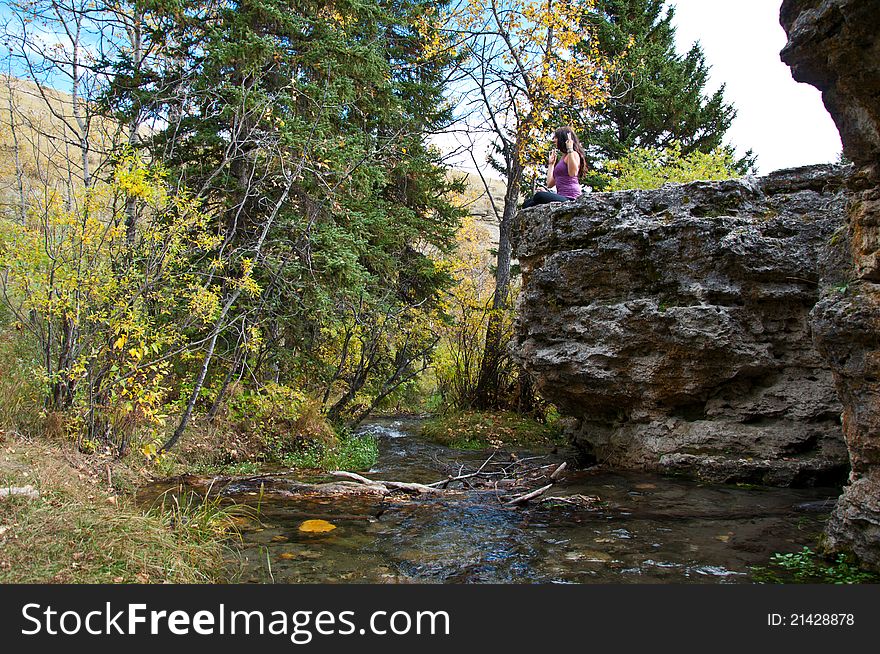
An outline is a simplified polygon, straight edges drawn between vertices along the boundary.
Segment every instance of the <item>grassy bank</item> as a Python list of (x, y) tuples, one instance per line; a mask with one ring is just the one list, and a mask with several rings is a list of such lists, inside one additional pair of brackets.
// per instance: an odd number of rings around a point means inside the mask
[(0, 498), (0, 583), (217, 583), (226, 580), (222, 540), (232, 532), (233, 524), (228, 512), (208, 503), (181, 506), (169, 501), (164, 507), (145, 510), (135, 504), (131, 490), (146, 480), (146, 473), (112, 460), (80, 453), (68, 446), (39, 443), (0, 432), (0, 488), (32, 486), (40, 493), (37, 499), (15, 496)]
[(244, 475), (282, 469), (321, 470), (346, 470), (355, 471), (368, 470), (375, 462), (378, 455), (378, 446), (373, 436), (352, 434), (346, 431), (320, 439), (306, 439), (293, 435), (285, 437), (278, 434), (268, 435), (264, 432), (237, 433), (227, 422), (197, 424), (177, 448), (155, 461), (155, 475), (172, 476), (187, 473), (229, 475)]
[(544, 422), (512, 412), (494, 412), (462, 411), (439, 415), (426, 421), (422, 427), (423, 435), (441, 444), (458, 449), (483, 449), (493, 447), (498, 448), (506, 446), (521, 447), (562, 444), (564, 440), (561, 429), (557, 421), (551, 418)]
[(0, 583), (216, 583), (229, 580), (227, 541), (234, 533), (236, 507), (223, 509), (211, 501), (191, 500), (182, 507), (172, 498), (151, 509), (135, 503), (135, 492), (154, 479), (186, 473), (232, 475), (291, 468), (364, 470), (374, 464), (378, 449), (374, 438), (335, 431), (311, 404), (292, 404), (279, 392), (267, 400), (265, 395), (233, 396), (212, 422), (200, 416), (170, 453), (157, 452), (166, 435), (134, 434), (128, 454), (120, 460), (109, 446), (78, 440), (69, 416), (42, 410), (39, 389), (27, 372), (32, 353), (19, 347), (20, 342), (0, 331), (0, 484), (0, 488), (33, 486), (39, 493), (37, 500), (21, 496), (0, 497)]
[[(249, 474), (280, 469), (367, 470), (374, 464), (378, 453), (375, 439), (370, 436), (353, 434), (347, 429), (334, 427), (323, 413), (319, 403), (286, 386), (268, 384), (261, 391), (255, 392), (232, 386), (226, 400), (212, 420), (203, 416), (193, 421), (187, 433), (172, 451), (153, 458), (158, 471), (164, 476), (193, 472), (203, 474)], [(150, 454), (154, 455), (157, 448), (154, 443)]]
[(48, 437), (26, 438), (14, 430), (0, 432), (0, 488), (32, 487), (40, 494), (37, 499), (16, 495), (0, 498), (0, 583), (220, 583), (229, 580), (229, 568), (223, 563), (229, 554), (224, 543), (235, 534), (236, 507), (222, 509), (215, 501), (195, 499), (181, 501), (171, 497), (149, 509), (135, 503), (136, 490), (154, 478), (190, 472), (205, 474), (249, 474), (278, 468), (367, 470), (377, 459), (376, 439), (344, 433), (334, 438), (304, 441), (300, 438), (270, 439), (254, 434), (231, 439), (227, 422), (214, 425), (200, 425), (186, 436), (180, 448), (150, 461), (138, 450), (121, 460), (96, 452), (85, 454), (70, 443)]

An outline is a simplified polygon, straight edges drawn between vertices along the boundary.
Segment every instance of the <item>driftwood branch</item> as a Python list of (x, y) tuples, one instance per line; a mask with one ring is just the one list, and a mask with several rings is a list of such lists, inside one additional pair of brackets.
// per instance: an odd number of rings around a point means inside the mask
[(567, 462), (562, 462), (550, 475), (550, 479), (554, 482), (558, 480), (562, 472), (567, 468)]
[(541, 495), (551, 488), (554, 485), (551, 483), (533, 491), (514, 497), (506, 502), (507, 505), (517, 505), (525, 503)]
[[(463, 490), (489, 491), (493, 489), (499, 502), (509, 507), (521, 506), (543, 495), (560, 480), (567, 467), (565, 462), (546, 465), (537, 464), (524, 465), (527, 461), (546, 460), (547, 456), (539, 456), (519, 458), (511, 454), (510, 461), (497, 459), (498, 452), (493, 452), (473, 472), (466, 472), (463, 465), (443, 479), (427, 484), (401, 481), (372, 479), (358, 473), (340, 470), (329, 472), (330, 476), (347, 480), (336, 484), (299, 484), (296, 489), (286, 488), (281, 490), (290, 493), (314, 493), (319, 492), (328, 494), (360, 492), (382, 495), (390, 495), (396, 492), (419, 494), (434, 494), (457, 493)], [(275, 481), (294, 471), (276, 472), (236, 479), (235, 482), (261, 482), (265, 479)], [(528, 486), (546, 484), (534, 490), (527, 491)], [(455, 482), (460, 482), (463, 488), (449, 486)]]
[(542, 504), (547, 503), (556, 503), (579, 506), (592, 506), (601, 501), (598, 496), (575, 494), (576, 495), (564, 496), (554, 496), (542, 497), (540, 501)]
[(334, 476), (353, 480), (363, 484), (380, 488), (400, 490), (409, 492), (426, 493), (438, 493), (442, 490), (427, 485), (415, 483), (394, 481), (378, 480), (372, 480), (356, 473), (344, 471), (334, 471), (329, 474)]
[[(464, 481), (478, 477), (483, 478), (488, 482), (490, 478), (494, 477), (496, 481), (494, 486), (497, 494), (498, 483), (506, 481), (518, 485), (512, 478), (509, 468), (513, 466), (521, 466), (523, 462), (529, 459), (537, 459), (545, 457), (531, 457), (515, 460), (509, 464), (499, 463), (493, 463), (496, 468), (500, 466), (501, 470), (486, 470), (487, 466), (491, 463), (496, 453), (492, 453), (475, 472), (463, 473), (463, 469), (459, 470), (457, 475), (450, 475), (445, 479), (427, 484), (423, 484), (384, 480), (373, 480), (356, 473), (344, 471), (335, 471), (329, 474), (334, 476), (352, 480), (383, 492), (394, 490), (419, 493), (440, 493), (445, 491), (450, 483), (457, 481)], [(550, 483), (537, 489), (517, 495), (506, 501), (504, 505), (513, 506), (524, 504), (542, 495), (558, 481), (568, 464), (563, 462), (557, 465), (550, 466), (543, 474)]]
[(495, 455), (494, 451), (480, 467), (478, 470), (472, 473), (462, 474), (463, 466), (460, 469), (458, 475), (454, 476), (450, 476), (443, 480), (426, 485), (432, 487), (440, 486), (441, 488), (445, 488), (450, 483), (454, 481), (459, 481), (479, 476), (496, 476), (504, 473), (494, 472), (482, 473), (485, 468)]
[(345, 471), (334, 471), (330, 473), (333, 476), (352, 480), (357, 482), (377, 489), (386, 494), (389, 492), (389, 488), (383, 483), (371, 480), (358, 474)]

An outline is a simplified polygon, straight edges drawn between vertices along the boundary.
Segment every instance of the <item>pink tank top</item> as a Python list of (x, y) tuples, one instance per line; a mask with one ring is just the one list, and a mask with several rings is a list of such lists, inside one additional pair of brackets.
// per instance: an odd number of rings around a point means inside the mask
[(558, 161), (553, 170), (557, 193), (570, 199), (577, 199), (582, 193), (581, 186), (577, 177), (573, 177), (568, 174), (568, 167), (563, 158)]

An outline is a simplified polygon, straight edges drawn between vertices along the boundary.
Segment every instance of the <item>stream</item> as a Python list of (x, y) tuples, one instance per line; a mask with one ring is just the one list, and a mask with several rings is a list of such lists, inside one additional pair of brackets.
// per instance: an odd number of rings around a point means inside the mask
[[(772, 553), (795, 551), (816, 540), (840, 491), (836, 488), (797, 489), (711, 485), (683, 479), (648, 474), (612, 471), (601, 466), (567, 472), (551, 492), (555, 497), (587, 496), (596, 501), (585, 507), (561, 502), (531, 503), (525, 507), (506, 507), (492, 491), (386, 498), (367, 495), (344, 496), (321, 500), (263, 495), (252, 484), (231, 484), (221, 492), (226, 500), (259, 509), (259, 520), (244, 520), (229, 563), (238, 582), (253, 583), (751, 583), (750, 566), (766, 565)], [(479, 468), (492, 452), (454, 450), (421, 438), (416, 419), (379, 419), (360, 428), (378, 438), (379, 458), (366, 477), (425, 483)], [(336, 528), (323, 533), (305, 533), (298, 528), (306, 520), (327, 520)], [(514, 451), (516, 457), (542, 457), (550, 464), (563, 459), (549, 451)], [(145, 489), (142, 498), (154, 497), (167, 488), (160, 483)]]

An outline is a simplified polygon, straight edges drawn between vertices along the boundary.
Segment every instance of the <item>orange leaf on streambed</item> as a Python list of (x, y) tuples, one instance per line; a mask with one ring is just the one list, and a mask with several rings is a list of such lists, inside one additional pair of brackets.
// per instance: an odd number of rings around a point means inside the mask
[(299, 527), (299, 531), (309, 533), (322, 533), (331, 531), (337, 528), (336, 526), (325, 520), (319, 519), (305, 520)]

